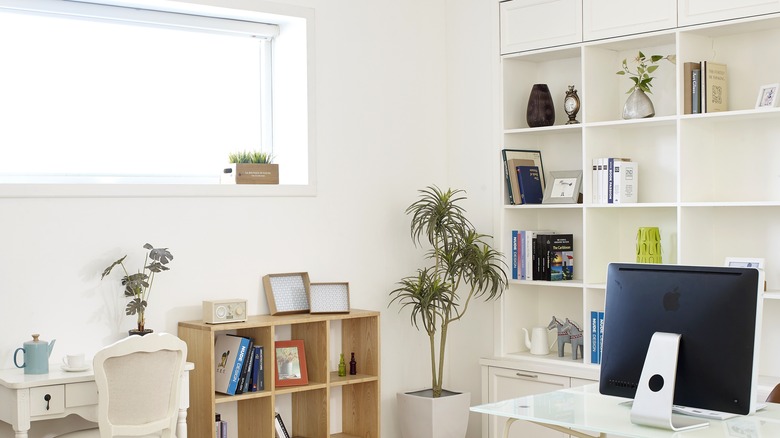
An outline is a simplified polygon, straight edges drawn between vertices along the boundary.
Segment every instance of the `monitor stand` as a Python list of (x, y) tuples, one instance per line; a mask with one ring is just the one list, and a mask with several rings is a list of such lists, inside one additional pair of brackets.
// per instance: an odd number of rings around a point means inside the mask
[(652, 337), (645, 360), (631, 411), (631, 423), (675, 431), (679, 431), (708, 426), (709, 422), (701, 419), (672, 414), (673, 403), (676, 379), (676, 373), (681, 335), (670, 333), (656, 332)]

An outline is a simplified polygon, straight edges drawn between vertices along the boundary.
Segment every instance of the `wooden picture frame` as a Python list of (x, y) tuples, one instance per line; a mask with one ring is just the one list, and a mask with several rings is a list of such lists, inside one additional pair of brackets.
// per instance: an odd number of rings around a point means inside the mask
[(550, 171), (550, 181), (544, 192), (543, 204), (575, 204), (579, 201), (582, 183), (582, 170), (574, 170), (572, 171)]
[(309, 313), (309, 296), (310, 280), (307, 272), (293, 273), (267, 274), (262, 279), (270, 314), (272, 315), (302, 313)]
[(310, 290), (309, 298), (310, 308), (310, 313), (314, 314), (323, 313), (347, 313), (350, 311), (349, 290), (349, 285), (345, 282), (331, 282), (329, 283), (310, 283)]
[(305, 351), (304, 340), (287, 340), (274, 342), (274, 366), (275, 386), (278, 387), (304, 385), (308, 384), (308, 380)]
[(778, 101), (777, 95), (779, 91), (780, 85), (779, 83), (763, 85), (759, 88), (755, 109), (763, 108), (773, 108), (778, 106)]

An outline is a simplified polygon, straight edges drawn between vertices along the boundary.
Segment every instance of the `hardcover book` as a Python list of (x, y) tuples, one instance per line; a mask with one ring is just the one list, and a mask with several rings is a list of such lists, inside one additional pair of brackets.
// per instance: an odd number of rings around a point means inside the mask
[(224, 334), (219, 334), (216, 336), (214, 349), (215, 355), (215, 391), (229, 395), (235, 395), (243, 367), (245, 361), (248, 353), (249, 339), (241, 337)]
[(591, 341), (591, 364), (600, 364), (599, 351), (600, 353), (599, 344), (599, 320), (598, 311), (590, 311), (591, 321), (590, 327)]
[(517, 174), (520, 188), (521, 198), (521, 204), (541, 204), (543, 199), (543, 191), (539, 169), (535, 166), (525, 166), (521, 165), (516, 167)]
[(701, 114), (701, 71), (699, 66), (692, 71), (691, 88), (692, 97), (691, 98), (691, 114)]
[(638, 162), (622, 161), (615, 176), (619, 179), (618, 186), (619, 186), (617, 198), (612, 201), (617, 204), (634, 203), (638, 203)]
[(264, 390), (264, 376), (263, 355), (264, 353), (263, 346), (254, 346), (253, 351), (253, 361), (252, 376), (250, 384), (250, 391), (253, 392)]
[(553, 235), (548, 235), (547, 244), (547, 270), (546, 275), (548, 280), (553, 281), (572, 280), (574, 269), (573, 234), (555, 234)]
[[(683, 93), (684, 101), (683, 110), (683, 114), (693, 114), (693, 83), (694, 85), (693, 71), (700, 69), (700, 63), (696, 62), (684, 62), (684, 80), (683, 84), (684, 88)], [(698, 77), (697, 82), (698, 84)]]
[(275, 415), (275, 427), (278, 438), (290, 438), (290, 437), (284, 424), (281, 415), (277, 412)]
[[(510, 182), (511, 184), (511, 191), (513, 202), (513, 204), (518, 205), (523, 204), (522, 199), (520, 183), (516, 172), (515, 172)], [(516, 159), (508, 159), (507, 162), (509, 169), (514, 169), (516, 170), (518, 166), (534, 166), (534, 160), (524, 159)]]
[(702, 62), (703, 78), (703, 98), (704, 102), (703, 109), (705, 113), (728, 111), (728, 87), (727, 68), (726, 64), (717, 63), (709, 61)]

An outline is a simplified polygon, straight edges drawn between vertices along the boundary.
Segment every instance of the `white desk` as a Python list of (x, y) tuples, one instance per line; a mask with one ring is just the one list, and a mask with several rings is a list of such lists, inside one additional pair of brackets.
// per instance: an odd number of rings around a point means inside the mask
[[(64, 372), (58, 364), (50, 364), (49, 374), (32, 375), (24, 374), (22, 368), (0, 370), (0, 421), (10, 424), (15, 432), (16, 438), (27, 438), (32, 421), (36, 421), (61, 418), (73, 414), (97, 423), (97, 410), (98, 396), (93, 369), (82, 372)], [(188, 362), (182, 375), (180, 388), (181, 392), (179, 416), (177, 422), (177, 438), (187, 438), (186, 417), (189, 404), (189, 371), (194, 369), (194, 365)]]
[(472, 407), (471, 411), (508, 418), (504, 431), (504, 436), (508, 437), (508, 431), (512, 423), (517, 420), (529, 421), (579, 437), (602, 437), (606, 434), (629, 438), (780, 438), (780, 404), (773, 404), (751, 416), (742, 416), (723, 421), (710, 421), (709, 427), (681, 432), (675, 432), (635, 425), (630, 422), (630, 407), (619, 405), (627, 399), (602, 395), (598, 391), (598, 384), (586, 385), (588, 386), (560, 390), (548, 393), (524, 397)]

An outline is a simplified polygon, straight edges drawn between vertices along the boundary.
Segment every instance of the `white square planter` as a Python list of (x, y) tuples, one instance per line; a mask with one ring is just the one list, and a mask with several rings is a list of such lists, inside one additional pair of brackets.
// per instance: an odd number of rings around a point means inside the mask
[(402, 438), (464, 438), (466, 434), (468, 425), (470, 401), (470, 393), (458, 393), (445, 390), (441, 397), (433, 399), (431, 389), (406, 393), (397, 393), (398, 411), (402, 434)]

